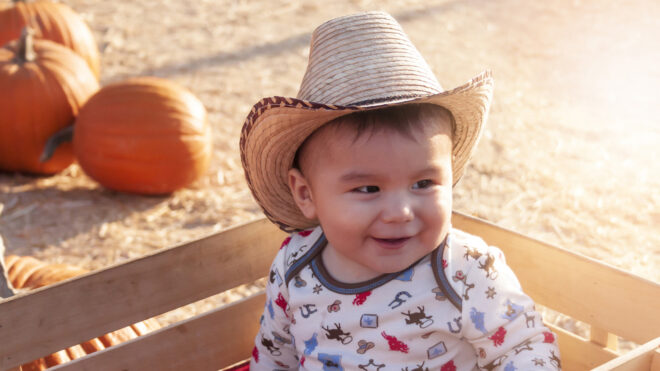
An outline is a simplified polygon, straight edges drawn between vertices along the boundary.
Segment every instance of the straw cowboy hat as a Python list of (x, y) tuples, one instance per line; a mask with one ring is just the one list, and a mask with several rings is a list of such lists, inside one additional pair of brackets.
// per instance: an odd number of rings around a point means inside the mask
[(305, 218), (293, 200), (288, 184), (287, 173), (292, 166), (296, 151), (308, 136), (322, 125), (340, 116), (361, 110), (369, 110), (414, 103), (437, 104), (449, 110), (454, 117), (453, 164), (454, 185), (460, 178), (483, 129), (492, 97), (493, 81), (489, 71), (485, 71), (459, 87), (446, 91), (439, 84), (430, 68), (396, 21), (385, 12), (369, 12), (333, 19), (321, 25), (313, 32), (307, 69), (296, 98), (274, 96), (263, 99), (255, 104), (245, 120), (240, 139), (241, 158), (247, 182), (254, 196), (268, 218), (282, 229), (289, 232), (317, 226), (319, 222)]

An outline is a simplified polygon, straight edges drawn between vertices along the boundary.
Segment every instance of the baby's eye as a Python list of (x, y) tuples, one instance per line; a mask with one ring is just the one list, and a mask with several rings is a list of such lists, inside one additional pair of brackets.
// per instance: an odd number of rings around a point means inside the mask
[(429, 179), (425, 179), (417, 182), (413, 185), (413, 189), (422, 189), (427, 188), (433, 185), (433, 181)]
[(354, 191), (362, 193), (374, 193), (379, 191), (379, 187), (377, 186), (364, 186), (356, 188), (355, 187)]

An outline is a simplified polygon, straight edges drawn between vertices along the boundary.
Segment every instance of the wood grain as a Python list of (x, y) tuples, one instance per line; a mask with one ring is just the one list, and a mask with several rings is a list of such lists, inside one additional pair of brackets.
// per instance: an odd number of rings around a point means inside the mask
[(56, 367), (52, 371), (84, 371), (108, 371), (121, 370), (125, 371), (144, 370), (218, 370), (224, 366), (238, 362), (249, 356), (254, 345), (254, 339), (259, 327), (259, 318), (263, 312), (265, 296), (264, 291), (232, 303), (139, 338), (139, 341), (130, 341), (108, 349)]
[(285, 234), (265, 220), (259, 220), (235, 228), (121, 264), (14, 297), (0, 304), (0, 370), (21, 364), (98, 336), (210, 296), (265, 276)]
[(660, 284), (650, 281), (563, 248), (550, 245), (511, 231), (506, 230), (488, 222), (455, 213), (452, 222), (455, 227), (475, 234), (481, 237), (488, 243), (502, 249), (509, 265), (517, 275), (526, 293), (538, 303), (604, 330), (640, 344), (655, 338), (660, 334), (660, 323), (657, 319), (657, 312), (660, 307)]

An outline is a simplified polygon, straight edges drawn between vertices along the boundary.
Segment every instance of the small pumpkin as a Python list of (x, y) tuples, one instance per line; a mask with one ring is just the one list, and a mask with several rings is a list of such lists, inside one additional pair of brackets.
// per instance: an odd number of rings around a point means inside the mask
[(100, 73), (100, 54), (92, 32), (80, 15), (64, 4), (50, 1), (38, 1), (12, 0), (10, 4), (0, 5), (0, 46), (19, 38), (24, 27), (29, 27), (35, 29), (35, 37), (52, 41), (70, 48), (84, 58), (98, 80)]
[(57, 173), (71, 164), (74, 160), (72, 148), (68, 145), (61, 146), (51, 159), (43, 163), (38, 160), (48, 138), (56, 132), (70, 124), (88, 98), (99, 89), (98, 81), (84, 60), (70, 49), (50, 41), (34, 39), (26, 28), (22, 37), (0, 49), (0, 170), (47, 174)]
[[(20, 367), (21, 371), (43, 370), (69, 361), (149, 333), (160, 328), (160, 324), (156, 319), (152, 318), (104, 335), (33, 361)], [(16, 289), (34, 289), (52, 284), (88, 272), (84, 269), (66, 264), (48, 264), (28, 256), (8, 255), (5, 260), (9, 280)]]
[(155, 77), (139, 77), (105, 86), (89, 99), (80, 112), (74, 126), (73, 143), (76, 159), (86, 174), (107, 188), (124, 192), (155, 195), (170, 193), (189, 184), (203, 175), (208, 170), (212, 149), (210, 128), (205, 107), (193, 93), (169, 80)]

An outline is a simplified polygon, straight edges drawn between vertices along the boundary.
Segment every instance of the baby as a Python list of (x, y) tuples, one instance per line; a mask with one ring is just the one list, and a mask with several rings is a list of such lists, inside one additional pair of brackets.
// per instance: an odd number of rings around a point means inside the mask
[(292, 234), (285, 240), (272, 265), (266, 291), (266, 304), (250, 365), (250, 370), (508, 370), (555, 370), (561, 368), (555, 335), (545, 325), (498, 249), (451, 226), (452, 192), (481, 134), (491, 100), (493, 81), (488, 71), (457, 88), (445, 92), (397, 22), (384, 12), (372, 12), (333, 19), (318, 27), (313, 34), (308, 67), (297, 98), (271, 97), (257, 103), (245, 122), (241, 139), (241, 155), (248, 185), (269, 219)]

